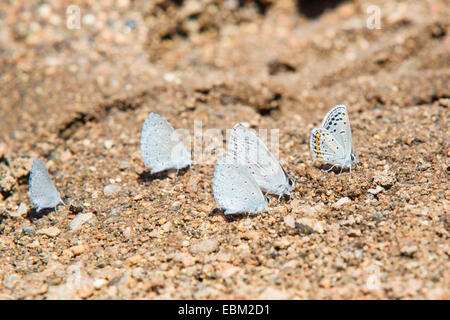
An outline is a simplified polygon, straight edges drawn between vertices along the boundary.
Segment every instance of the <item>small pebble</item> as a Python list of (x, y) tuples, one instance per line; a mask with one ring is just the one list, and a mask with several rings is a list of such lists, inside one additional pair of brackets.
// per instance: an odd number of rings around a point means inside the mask
[(216, 240), (212, 239), (206, 239), (208, 240), (203, 240), (192, 246), (193, 247), (189, 250), (192, 254), (203, 253), (209, 253), (213, 252), (217, 250), (219, 246), (219, 244)]
[(24, 234), (31, 236), (33, 236), (37, 233), (36, 232), (33, 227), (24, 227), (22, 230)]
[(111, 184), (106, 186), (105, 186), (103, 190), (104, 195), (113, 195), (117, 193), (121, 190), (121, 187), (117, 185)]
[(172, 227), (172, 223), (169, 221), (165, 223), (161, 228), (165, 233), (166, 231), (166, 233), (170, 231)]
[(22, 202), (19, 206), (16, 212), (11, 212), (10, 215), (11, 216), (15, 218), (21, 217), (25, 215), (26, 214), (28, 209), (26, 205)]
[(58, 236), (61, 232), (61, 230), (56, 227), (51, 227), (47, 228), (44, 228), (37, 231), (37, 234), (40, 234), (45, 235), (49, 237), (54, 237)]
[(138, 264), (142, 262), (142, 257), (140, 255), (137, 255), (133, 256), (127, 259), (127, 262), (132, 265), (134, 265)]
[(383, 188), (380, 186), (376, 186), (376, 188), (374, 189), (370, 188), (372, 189), (368, 189), (368, 192), (373, 195), (375, 195), (381, 192), (382, 190), (383, 192)]
[(332, 207), (336, 209), (340, 208), (345, 205), (351, 203), (351, 201), (348, 197), (344, 197), (340, 199), (337, 202), (332, 205)]
[(392, 172), (388, 170), (383, 170), (385, 171), (379, 171), (375, 173), (374, 178), (374, 183), (381, 186), (385, 188), (390, 188), (396, 181), (395, 174)]
[(107, 150), (111, 148), (113, 145), (113, 141), (111, 140), (107, 140), (105, 141), (104, 142), (104, 146), (106, 150), (107, 148)]
[(98, 290), (105, 286), (108, 282), (107, 280), (103, 279), (95, 279), (93, 283), (94, 288), (97, 290)]
[(286, 216), (285, 218), (284, 216), (284, 221), (287, 226), (293, 228), (295, 228), (295, 220), (293, 216)]
[(130, 167), (130, 162), (126, 160), (123, 160), (119, 162), (119, 168), (120, 170), (124, 170)]
[(70, 222), (69, 226), (70, 230), (75, 231), (80, 230), (83, 224), (90, 222), (91, 222), (95, 219), (95, 215), (94, 214), (89, 212), (90, 213), (79, 214)]
[(68, 150), (67, 150), (61, 154), (60, 159), (62, 162), (66, 162), (70, 160), (72, 157), (72, 153)]
[(418, 251), (418, 247), (416, 245), (412, 245), (410, 246), (405, 246), (400, 249), (400, 252), (402, 256), (408, 257), (412, 258), (417, 251)]
[(85, 245), (78, 245), (74, 246), (70, 248), (70, 252), (75, 256), (82, 255), (80, 254), (84, 253), (87, 249)]
[(82, 280), (79, 284), (77, 291), (78, 295), (83, 299), (87, 298), (93, 295), (94, 291), (94, 287), (91, 281), (86, 280)]

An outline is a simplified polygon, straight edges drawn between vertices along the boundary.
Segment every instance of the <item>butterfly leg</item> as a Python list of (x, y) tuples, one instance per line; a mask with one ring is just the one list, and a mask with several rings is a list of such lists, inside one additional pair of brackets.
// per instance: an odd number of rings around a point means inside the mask
[(270, 197), (268, 196), (268, 192), (266, 192), (264, 196), (264, 198), (268, 201), (269, 205), (271, 200)]
[(326, 172), (331, 172), (329, 171), (333, 170), (333, 168), (337, 165), (333, 165), (332, 167), (327, 170), (323, 170)]

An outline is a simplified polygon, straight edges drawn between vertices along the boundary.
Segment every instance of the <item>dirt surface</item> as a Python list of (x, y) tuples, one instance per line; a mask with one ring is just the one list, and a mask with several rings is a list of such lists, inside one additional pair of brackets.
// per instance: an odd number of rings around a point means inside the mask
[[(216, 299), (349, 299), (450, 299), (449, 136), (450, 57), (448, 1), (410, 1), (218, 1), (208, 0), (178, 1), (91, 1), (75, 1), (81, 11), (81, 29), (69, 29), (66, 24), (68, 1), (56, 1), (49, 5), (30, 1), (0, 2), (0, 296), (4, 299)], [(174, 126), (194, 132), (194, 121), (201, 121), (204, 129), (230, 129), (236, 122), (247, 121), (254, 128), (279, 129), (280, 158), (286, 171), (297, 180), (292, 199), (271, 200), (269, 211), (253, 216), (226, 218), (217, 211), (211, 188), (216, 155), (178, 174), (149, 177), (139, 152), (140, 129), (149, 112), (158, 112)], [(360, 164), (350, 173), (322, 173), (319, 164), (312, 161), (308, 143), (310, 130), (319, 124), (328, 110), (336, 104), (347, 104), (353, 132), (354, 149)], [(28, 177), (33, 156), (43, 159), (67, 206), (36, 214), (28, 196)], [(381, 29), (368, 29), (368, 5), (380, 6)]]

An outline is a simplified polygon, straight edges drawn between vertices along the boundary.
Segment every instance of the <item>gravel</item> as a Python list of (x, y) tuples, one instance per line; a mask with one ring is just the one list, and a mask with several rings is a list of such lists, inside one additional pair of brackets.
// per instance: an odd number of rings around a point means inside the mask
[[(366, 1), (342, 1), (335, 8), (317, 0), (311, 5), (325, 13), (309, 18), (298, 0), (264, 1), (264, 13), (254, 1), (167, 1), (119, 1), (115, 7), (108, 1), (83, 0), (79, 3), (82, 14), (81, 29), (66, 29), (66, 2), (51, 1), (38, 5), (18, 5), (10, 1), (0, 1), (2, 44), (0, 55), (0, 247), (1, 257), (0, 298), (17, 299), (449, 299), (450, 246), (449, 241), (448, 134), (448, 22), (446, 1), (377, 1), (382, 14), (382, 29), (366, 29)], [(139, 146), (141, 125), (151, 111), (163, 115), (173, 126), (191, 133), (190, 150), (208, 146), (207, 135), (214, 132), (224, 133), (239, 121), (254, 129), (266, 129), (269, 149), (273, 133), (284, 170), (297, 181), (291, 199), (272, 196), (268, 211), (255, 215), (224, 216), (218, 209), (210, 188), (218, 152), (207, 152), (188, 169), (152, 176), (142, 162)], [(343, 103), (348, 107), (358, 164), (350, 171), (331, 170), (311, 158), (309, 142), (311, 128), (318, 126), (331, 106)], [(66, 205), (36, 213), (28, 197), (28, 179), (33, 157), (42, 158)], [(201, 120), (202, 140), (193, 141), (193, 132), (198, 134)]]

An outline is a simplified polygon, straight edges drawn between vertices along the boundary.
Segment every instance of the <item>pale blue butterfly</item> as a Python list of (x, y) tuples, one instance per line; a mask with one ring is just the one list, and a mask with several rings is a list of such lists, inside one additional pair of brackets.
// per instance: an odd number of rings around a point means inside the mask
[(225, 210), (225, 214), (244, 213), (257, 213), (268, 209), (268, 204), (257, 183), (245, 166), (244, 166), (227, 154), (225, 154), (217, 160), (214, 173), (214, 177), (212, 187), (215, 200), (220, 207)]
[(155, 113), (150, 113), (144, 122), (141, 133), (140, 145), (141, 149), (141, 153), (145, 166), (151, 168), (151, 174), (171, 169), (175, 169), (178, 170), (191, 165), (191, 156), (180, 139), (178, 134), (169, 123), (169, 122), (159, 115)]
[(333, 165), (328, 171), (332, 170), (335, 166), (339, 166), (341, 169), (348, 167), (351, 173), (352, 165), (357, 163), (358, 159), (353, 152), (352, 139), (352, 134), (347, 109), (345, 105), (336, 105), (326, 115), (322, 122), (321, 127), (315, 128), (311, 131), (310, 146), (314, 159), (321, 160), (332, 164)]
[(60, 203), (65, 205), (61, 199), (59, 193), (55, 187), (53, 182), (43, 162), (39, 158), (34, 158), (29, 178), (30, 196), (31, 202), (37, 207), (36, 211), (46, 208), (55, 208), (56, 212), (56, 206)]

